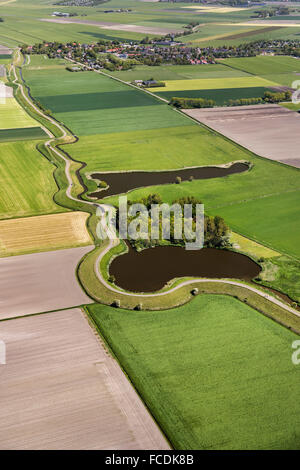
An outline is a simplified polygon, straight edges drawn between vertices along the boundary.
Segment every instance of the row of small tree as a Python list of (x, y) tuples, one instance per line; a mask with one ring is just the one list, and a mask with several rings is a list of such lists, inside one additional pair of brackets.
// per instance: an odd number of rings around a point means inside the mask
[(194, 108), (206, 108), (213, 107), (217, 104), (216, 103), (215, 101), (211, 99), (199, 98), (191, 98), (173, 97), (170, 102), (169, 104), (174, 107), (183, 109)]

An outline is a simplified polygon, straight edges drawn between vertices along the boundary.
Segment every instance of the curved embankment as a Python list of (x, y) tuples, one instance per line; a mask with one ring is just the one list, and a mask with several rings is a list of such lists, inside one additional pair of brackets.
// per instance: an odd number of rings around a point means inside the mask
[[(177, 306), (186, 302), (192, 298), (191, 289), (197, 287), (204, 292), (213, 290), (217, 293), (226, 293), (230, 295), (234, 295), (241, 300), (251, 299), (251, 305), (266, 314), (280, 321), (283, 315), (286, 323), (291, 325), (293, 316), (300, 317), (300, 313), (268, 293), (243, 282), (225, 279), (184, 279), (175, 280), (162, 291), (148, 294), (127, 292), (109, 283), (106, 279), (107, 275), (104, 271), (103, 262), (107, 268), (107, 259), (117, 255), (124, 251), (119, 239), (115, 238), (105, 223), (106, 213), (112, 210), (109, 206), (79, 199), (77, 195), (78, 189), (78, 182), (73, 180), (74, 171), (71, 166), (74, 162), (64, 153), (57, 146), (63, 143), (74, 141), (76, 137), (68, 135), (64, 127), (54, 119), (42, 112), (28, 97), (24, 91), (23, 85), (18, 79), (14, 64), (12, 68), (15, 79), (12, 81), (20, 91), (22, 98), (34, 113), (37, 120), (43, 120), (59, 131), (59, 137), (55, 137), (53, 133), (49, 131), (51, 138), (44, 144), (45, 158), (49, 154), (58, 159), (62, 165), (66, 182), (63, 186), (64, 192), (69, 201), (74, 201), (80, 209), (90, 213), (95, 220), (96, 207), (100, 216), (99, 222), (107, 237), (99, 246), (96, 236), (96, 222), (89, 223), (89, 228), (98, 246), (91, 252), (87, 254), (78, 267), (78, 277), (85, 290), (92, 298), (103, 303), (110, 304), (117, 298), (125, 308), (134, 308), (137, 304), (146, 309), (162, 309)], [(72, 194), (76, 189), (76, 195)], [(70, 206), (65, 202), (66, 207)]]
[(106, 183), (107, 187), (98, 190), (87, 195), (92, 198), (101, 198), (126, 193), (134, 189), (151, 186), (176, 183), (177, 177), (182, 181), (216, 178), (242, 173), (250, 169), (250, 165), (246, 162), (236, 162), (228, 165), (199, 167), (193, 167), (184, 169), (163, 171), (135, 171), (100, 173), (93, 173), (89, 177), (97, 181)]

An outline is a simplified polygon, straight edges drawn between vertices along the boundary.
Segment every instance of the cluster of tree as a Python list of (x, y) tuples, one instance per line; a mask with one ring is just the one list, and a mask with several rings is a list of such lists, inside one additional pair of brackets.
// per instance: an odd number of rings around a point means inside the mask
[(135, 65), (139, 64), (139, 62), (135, 59), (130, 59), (124, 60), (112, 54), (108, 54), (105, 59), (104, 57), (103, 59), (99, 58), (97, 59), (97, 63), (106, 69), (110, 71), (121, 70), (128, 70), (132, 68), (134, 64)]
[[(235, 106), (252, 105), (266, 103), (277, 103), (291, 100), (292, 92), (289, 90), (286, 91), (278, 92), (265, 91), (264, 96), (262, 97), (243, 98), (237, 99), (229, 99), (228, 101), (224, 102), (224, 106)], [(210, 108), (216, 106), (216, 102), (212, 99), (198, 98), (190, 98), (174, 97), (170, 100), (169, 104), (177, 108), (185, 109), (194, 108)]]
[(287, 7), (283, 7), (281, 8), (267, 9), (255, 11), (255, 15), (252, 15), (252, 18), (265, 18), (278, 16), (283, 15), (287, 15), (289, 14), (289, 10)]
[(176, 97), (172, 97), (169, 103), (172, 106), (183, 109), (194, 108), (208, 108), (213, 107), (217, 104), (216, 103), (215, 101), (211, 99), (199, 98), (188, 98)]
[(274, 92), (266, 91), (264, 94), (264, 101), (268, 103), (276, 103), (284, 101), (289, 101), (291, 100), (292, 92), (289, 90), (281, 92)]
[(227, 106), (234, 106), (251, 105), (260, 104), (264, 102), (263, 98), (259, 97), (254, 97), (256, 98), (248, 98), (234, 99), (230, 99), (224, 103), (226, 107)]
[[(209, 216), (205, 214), (204, 217), (204, 246), (209, 247), (215, 247), (222, 248), (230, 245), (229, 236), (229, 228), (225, 222), (224, 219), (218, 216)], [(159, 224), (159, 239), (153, 240), (138, 239), (136, 240), (129, 240), (132, 246), (138, 250), (159, 245), (168, 243), (182, 246), (187, 242), (192, 240), (192, 238), (186, 238), (185, 233), (180, 240), (175, 238), (175, 223), (174, 214), (171, 210), (170, 215), (170, 239), (166, 241), (163, 237), (163, 227), (164, 223), (163, 214), (160, 215)], [(132, 202), (128, 201), (128, 211), (132, 204), (142, 204), (146, 206), (149, 214), (147, 222), (149, 228), (148, 233), (150, 233), (152, 220), (151, 217), (151, 209), (153, 204), (163, 204), (162, 197), (158, 194), (151, 194), (137, 201)], [(184, 212), (184, 204), (191, 204), (193, 208), (192, 211), (192, 230), (195, 231), (196, 227), (196, 205), (202, 202), (193, 196), (186, 196), (175, 200), (171, 203), (180, 205), (182, 209), (182, 215)], [(128, 223), (136, 218), (134, 217), (128, 217)], [(117, 222), (118, 220), (118, 212), (117, 214)]]
[(154, 56), (144, 57), (139, 57), (139, 62), (145, 65), (152, 66), (158, 66), (162, 65), (163, 61), (162, 57), (153, 55)]

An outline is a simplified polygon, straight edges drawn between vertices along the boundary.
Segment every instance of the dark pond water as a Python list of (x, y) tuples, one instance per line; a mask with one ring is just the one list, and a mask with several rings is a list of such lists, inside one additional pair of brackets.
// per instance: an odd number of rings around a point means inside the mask
[(114, 259), (111, 264), (109, 270), (110, 275), (114, 275), (116, 280), (116, 284), (122, 288), (134, 292), (150, 292), (159, 290), (169, 281), (174, 278), (181, 277), (192, 276), (212, 278), (235, 278), (249, 281), (258, 275), (261, 270), (260, 266), (248, 257), (239, 253), (211, 248), (204, 248), (200, 250), (188, 251), (181, 247), (164, 246), (146, 249), (139, 253), (130, 247), (129, 252)]
[(195, 180), (200, 179), (206, 179), (222, 177), (247, 171), (249, 169), (249, 165), (245, 163), (235, 163), (226, 168), (216, 167), (202, 167), (187, 169), (167, 171), (147, 172), (140, 171), (113, 173), (95, 173), (91, 175), (93, 179), (106, 182), (109, 186), (107, 189), (99, 190), (89, 194), (90, 197), (103, 198), (108, 196), (121, 194), (137, 188), (155, 185), (175, 183), (178, 176), (181, 177), (182, 181), (188, 181), (192, 176)]

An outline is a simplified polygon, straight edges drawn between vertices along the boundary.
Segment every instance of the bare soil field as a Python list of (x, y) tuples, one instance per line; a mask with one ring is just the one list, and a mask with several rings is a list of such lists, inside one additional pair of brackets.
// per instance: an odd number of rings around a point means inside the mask
[(70, 212), (68, 213), (55, 214), (23, 218), (4, 220), (0, 221), (0, 256), (8, 256), (12, 255), (61, 249), (87, 245), (91, 245), (92, 241), (86, 227), (86, 221), (89, 215), (88, 213), (80, 212)]
[(8, 98), (12, 98), (14, 97), (13, 92), (13, 88), (11, 87), (9, 87), (5, 85), (5, 89), (4, 87), (5, 93), (5, 97)]
[(300, 168), (300, 114), (277, 105), (266, 105), (243, 106), (224, 108), (196, 109), (184, 110), (185, 113), (259, 155), (266, 158), (282, 162), (298, 168)]
[[(8, 46), (0, 45), (0, 54), (11, 54), (12, 52), (12, 50), (7, 47)], [(3, 4), (4, 3), (0, 4), (3, 5)]]
[(92, 301), (84, 292), (77, 281), (76, 274), (76, 267), (80, 260), (87, 252), (91, 251), (92, 246), (88, 246), (56, 251), (23, 255), (4, 258), (0, 258), (0, 320), (29, 314), (61, 309), (91, 303)]
[(39, 20), (42, 21), (55, 23), (64, 24), (69, 24), (73, 23), (99, 27), (102, 29), (114, 30), (134, 32), (139, 33), (143, 33), (156, 35), (161, 35), (166, 34), (172, 32), (176, 33), (182, 31), (182, 29), (175, 28), (169, 29), (171, 28), (162, 28), (147, 26), (143, 26), (128, 24), (122, 24), (110, 22), (104, 22), (87, 20), (65, 19), (50, 19), (44, 18)]
[(80, 309), (76, 308), (66, 311), (54, 312), (37, 316), (17, 319), (1, 322), (0, 337), (6, 344), (6, 365), (0, 365), (0, 378), (1, 382), (0, 395), (0, 449), (141, 449), (168, 449), (168, 444), (142, 402), (117, 363), (107, 352)]

